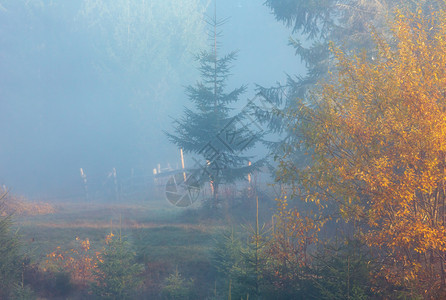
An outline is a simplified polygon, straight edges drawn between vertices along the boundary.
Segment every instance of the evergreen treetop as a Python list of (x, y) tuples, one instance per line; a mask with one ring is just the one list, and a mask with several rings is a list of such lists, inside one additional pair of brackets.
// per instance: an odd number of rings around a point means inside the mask
[(213, 27), (213, 44), (210, 50), (201, 52), (195, 56), (199, 64), (200, 80), (194, 85), (189, 85), (186, 89), (186, 95), (193, 104), (195, 109), (185, 108), (183, 117), (174, 120), (174, 133), (166, 133), (171, 142), (183, 149), (185, 153), (196, 154), (199, 158), (198, 163), (192, 170), (201, 183), (210, 182), (212, 187), (214, 199), (217, 197), (219, 184), (230, 183), (243, 178), (259, 166), (260, 162), (250, 164), (252, 157), (245, 155), (246, 151), (254, 146), (260, 131), (256, 130), (247, 117), (246, 112), (232, 113), (234, 109), (230, 105), (239, 102), (241, 96), (247, 89), (246, 84), (226, 92), (227, 79), (230, 75), (230, 69), (232, 64), (236, 59), (237, 52), (233, 51), (223, 56), (217, 56), (217, 27), (223, 23), (214, 18), (207, 23)]

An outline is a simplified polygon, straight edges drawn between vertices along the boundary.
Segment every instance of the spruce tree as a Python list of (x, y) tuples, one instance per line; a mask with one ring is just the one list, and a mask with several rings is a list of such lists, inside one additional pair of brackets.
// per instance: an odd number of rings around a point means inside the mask
[(21, 260), (19, 242), (17, 235), (11, 232), (12, 220), (11, 221), (12, 216), (5, 211), (4, 200), (7, 193), (3, 192), (0, 196), (0, 299), (8, 298), (9, 294), (16, 288), (19, 286), (20, 280)]
[(270, 103), (268, 107), (275, 107), (266, 111), (260, 107), (255, 108), (257, 120), (266, 125), (271, 133), (281, 134), (281, 138), (273, 140), (264, 141), (277, 158), (286, 155), (289, 160), (293, 160), (298, 168), (308, 164), (304, 153), (311, 152), (311, 149), (303, 149), (302, 145), (295, 147), (300, 139), (295, 129), (305, 125), (306, 120), (296, 118), (295, 113), (300, 107), (302, 102), (307, 103), (311, 101), (308, 97), (319, 81), (326, 79), (329, 71), (334, 72), (334, 57), (330, 50), (330, 43), (337, 45), (350, 52), (359, 52), (366, 49), (371, 59), (376, 55), (375, 45), (371, 33), (372, 29), (384, 33), (388, 30), (387, 23), (387, 16), (398, 7), (413, 8), (416, 1), (410, 0), (387, 0), (381, 1), (373, 0), (369, 1), (357, 0), (318, 0), (314, 1), (300, 0), (267, 0), (263, 3), (270, 9), (277, 20), (293, 31), (288, 44), (294, 48), (296, 56), (305, 64), (306, 74), (295, 76), (288, 76), (286, 82), (272, 87), (257, 86), (257, 92)]
[(236, 59), (237, 52), (233, 51), (223, 56), (218, 55), (219, 47), (217, 39), (220, 35), (217, 30), (225, 22), (217, 20), (216, 13), (208, 23), (212, 28), (211, 38), (212, 44), (209, 50), (203, 51), (196, 55), (196, 59), (199, 64), (199, 69), (201, 80), (194, 85), (186, 87), (186, 95), (194, 106), (194, 109), (185, 108), (184, 116), (174, 121), (174, 127), (175, 133), (167, 133), (168, 138), (186, 153), (195, 154), (198, 158), (195, 166), (191, 169), (194, 179), (201, 183), (210, 182), (215, 206), (220, 184), (230, 183), (243, 178), (261, 165), (260, 161), (250, 164), (252, 157), (245, 155), (247, 150), (253, 147), (260, 134), (260, 130), (256, 126), (248, 117), (244, 110), (232, 115), (233, 109), (229, 106), (238, 102), (241, 96), (246, 90), (246, 84), (227, 92), (226, 86), (232, 64)]
[(99, 261), (97, 263), (97, 269), (93, 271), (97, 280), (91, 284), (91, 292), (100, 299), (134, 299), (138, 288), (142, 281), (140, 274), (144, 269), (142, 265), (136, 262), (135, 255), (130, 249), (129, 244), (123, 240), (121, 236), (117, 238), (113, 238), (114, 234), (110, 233), (106, 239), (106, 246), (101, 254)]

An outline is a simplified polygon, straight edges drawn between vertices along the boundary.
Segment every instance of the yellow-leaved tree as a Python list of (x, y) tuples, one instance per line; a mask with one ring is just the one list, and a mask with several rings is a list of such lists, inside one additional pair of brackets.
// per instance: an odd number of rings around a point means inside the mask
[(329, 81), (322, 83), (313, 95), (311, 106), (303, 102), (295, 114), (299, 124), (296, 134), (301, 134), (301, 142), (311, 149), (312, 163), (304, 169), (297, 169), (294, 163), (285, 159), (281, 161), (281, 173), (299, 183), (299, 189), (306, 192), (307, 199), (315, 202), (322, 207), (335, 206), (340, 214), (348, 221), (356, 221), (359, 236), (374, 249), (381, 266), (377, 275), (391, 284), (405, 289), (416, 295), (428, 298), (446, 297), (446, 213), (446, 9), (446, 1), (435, 1), (437, 9), (427, 12), (419, 9), (414, 12), (396, 12), (395, 17), (391, 22), (391, 36), (387, 38), (375, 34), (377, 49), (373, 54), (347, 54), (333, 46), (333, 51), (338, 63)]

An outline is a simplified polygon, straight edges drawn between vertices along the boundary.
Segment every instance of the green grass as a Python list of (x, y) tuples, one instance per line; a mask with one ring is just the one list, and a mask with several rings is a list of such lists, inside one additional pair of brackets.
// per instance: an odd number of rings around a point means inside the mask
[(190, 226), (180, 227), (182, 226), (163, 226), (161, 227), (139, 229), (132, 231), (133, 242), (139, 258), (146, 263), (153, 261), (160, 261), (175, 265), (180, 265), (186, 262), (192, 261), (207, 260), (209, 251), (213, 240), (213, 233), (199, 228), (190, 228)]
[[(21, 237), (24, 250), (31, 258), (34, 263), (39, 264), (45, 260), (47, 255), (60, 246), (63, 252), (77, 246), (76, 237), (82, 240), (89, 238), (92, 252), (99, 251), (104, 248), (106, 235), (112, 231), (116, 236), (120, 233), (129, 242), (136, 254), (137, 260), (145, 266), (146, 295), (155, 295), (167, 276), (177, 269), (186, 278), (194, 280), (195, 289), (200, 295), (199, 299), (206, 297), (214, 287), (215, 281), (210, 253), (212, 252), (215, 237), (228, 226), (227, 222), (243, 223), (251, 221), (255, 212), (250, 205), (244, 207), (224, 208), (217, 212), (206, 209), (184, 209), (171, 206), (165, 199), (142, 202), (133, 201), (122, 204), (114, 203), (53, 203), (55, 209), (54, 213), (44, 215), (16, 216), (15, 223)], [(270, 211), (269, 207), (265, 206), (265, 211)]]
[(76, 203), (55, 203), (56, 213), (43, 215), (25, 216), (16, 216), (15, 221), (15, 226), (19, 230), (24, 250), (35, 264), (43, 263), (47, 255), (60, 246), (63, 252), (77, 246), (76, 237), (82, 240), (89, 238), (92, 251), (100, 251), (105, 243), (105, 236), (112, 230), (115, 235), (121, 233), (124, 238), (128, 240), (136, 253), (138, 260), (146, 266), (147, 272), (154, 272), (158, 274), (157, 285), (177, 268), (188, 278), (193, 278), (203, 284), (210, 280), (208, 274), (212, 268), (209, 254), (212, 247), (215, 232), (221, 230), (223, 226), (188, 217), (186, 210), (170, 206), (167, 202), (156, 201), (146, 203), (108, 204)]

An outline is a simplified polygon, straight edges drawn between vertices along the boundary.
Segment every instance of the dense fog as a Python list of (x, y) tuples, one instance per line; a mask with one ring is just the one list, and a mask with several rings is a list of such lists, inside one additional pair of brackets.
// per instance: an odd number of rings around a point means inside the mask
[(0, 0), (0, 137), (0, 299), (446, 299), (446, 0), (387, 0), (91, 0)]
[[(13, 190), (15, 194), (22, 194), (30, 198), (51, 199), (76, 197), (82, 194), (80, 167), (91, 180), (105, 181), (114, 167), (121, 178), (129, 177), (131, 173), (148, 174), (159, 164), (164, 168), (168, 163), (175, 167), (179, 162), (179, 152), (176, 146), (169, 143), (163, 131), (171, 130), (172, 119), (180, 117), (184, 106), (191, 106), (185, 94), (185, 86), (193, 84), (199, 80), (194, 54), (207, 49), (210, 43), (206, 18), (214, 14), (214, 3), (202, 0), (112, 1), (87, 0), (71, 1), (30, 1), (2, 0), (0, 4), (0, 95), (2, 102), (2, 116), (0, 120), (0, 133), (3, 141), (0, 150), (0, 183)], [(259, 0), (226, 0), (217, 2), (217, 18), (228, 20), (220, 28), (222, 36), (219, 40), (221, 54), (238, 49), (238, 56), (232, 69), (233, 76), (229, 78), (229, 87), (247, 84), (249, 89), (242, 97), (242, 104), (254, 95), (255, 84), (270, 86), (286, 78), (286, 74), (299, 74), (304, 72), (304, 68), (294, 54), (294, 50), (287, 45), (290, 33)]]

